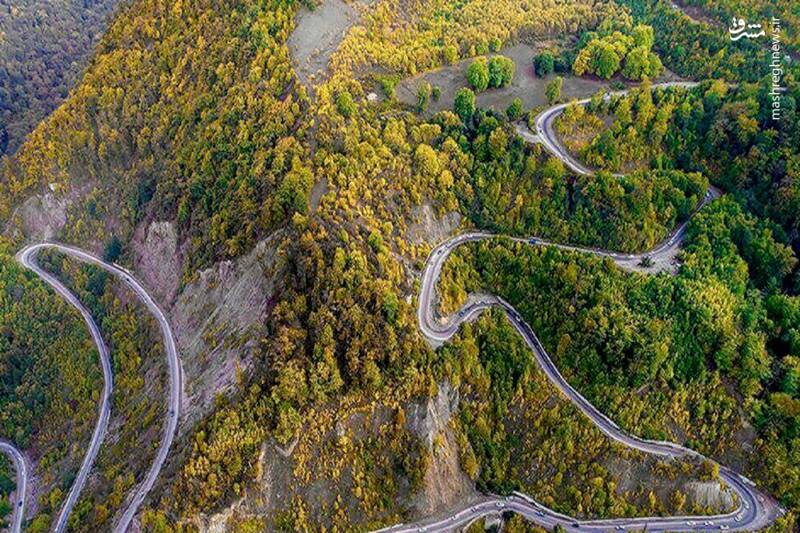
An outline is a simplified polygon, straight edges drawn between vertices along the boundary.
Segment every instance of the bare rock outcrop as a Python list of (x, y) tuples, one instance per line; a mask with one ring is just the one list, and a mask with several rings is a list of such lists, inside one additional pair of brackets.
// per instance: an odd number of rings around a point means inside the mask
[(424, 242), (433, 243), (437, 243), (443, 240), (453, 233), (460, 226), (462, 217), (460, 213), (456, 211), (449, 212), (438, 218), (434, 208), (429, 204), (424, 204), (413, 209), (411, 217), (412, 222), (408, 228), (408, 239), (415, 244), (419, 244)]
[(258, 243), (249, 253), (233, 261), (223, 261), (198, 273), (197, 278), (183, 288), (169, 313), (176, 337), (185, 375), (184, 430), (210, 410), (216, 394), (227, 394), (237, 386), (237, 374), (247, 375), (258, 346), (273, 299), (277, 270), (278, 250), (281, 234), (274, 235)]
[(459, 400), (459, 393), (446, 381), (439, 385), (437, 395), (422, 402), (414, 403), (406, 408), (408, 429), (425, 443), (431, 459), (424, 477), (423, 486), (414, 497), (412, 504), (417, 514), (421, 516), (430, 515), (469, 499), (475, 498), (477, 493), (473, 482), (461, 468), (457, 439), (449, 423), (457, 411)]
[(173, 301), (178, 291), (181, 271), (181, 261), (178, 249), (178, 236), (173, 223), (165, 221), (151, 223), (146, 230), (142, 227), (138, 228), (134, 240), (134, 248), (136, 271), (141, 277), (143, 282), (152, 290), (159, 301), (168, 303)]
[(701, 506), (711, 508), (719, 511), (734, 509), (736, 505), (733, 494), (730, 490), (724, 489), (718, 481), (708, 481), (706, 482), (694, 481), (686, 484), (686, 489), (689, 500)]
[(25, 233), (38, 235), (44, 240), (52, 239), (66, 223), (68, 202), (63, 199), (57, 199), (52, 193), (39, 196), (34, 196), (30, 198), (23, 204), (20, 213)]

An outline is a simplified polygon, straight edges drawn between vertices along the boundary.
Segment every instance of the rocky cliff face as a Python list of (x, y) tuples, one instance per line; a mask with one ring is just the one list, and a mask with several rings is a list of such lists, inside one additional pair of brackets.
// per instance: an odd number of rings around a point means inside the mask
[(476, 497), (477, 493), (474, 483), (462, 470), (459, 459), (459, 452), (456, 438), (450, 426), (450, 420), (457, 412), (459, 401), (458, 392), (446, 380), (438, 388), (438, 393), (433, 397), (421, 402), (413, 403), (406, 408), (408, 429), (424, 443), (430, 455), (430, 462), (425, 474), (422, 488), (413, 498), (413, 507), (420, 516), (426, 516)]
[(137, 273), (145, 284), (153, 291), (152, 295), (165, 304), (171, 304), (178, 293), (181, 273), (181, 258), (178, 246), (178, 237), (174, 224), (168, 221), (151, 222), (148, 226), (142, 225), (136, 231), (133, 244), (134, 258)]
[(462, 221), (462, 217), (460, 213), (455, 211), (446, 213), (442, 216), (438, 216), (433, 207), (429, 204), (424, 204), (412, 209), (412, 222), (408, 228), (407, 236), (410, 242), (417, 243), (427, 242), (430, 243), (437, 243), (443, 240), (450, 235), (458, 228)]
[[(211, 410), (216, 395), (230, 393), (237, 385), (237, 375), (247, 376), (259, 347), (259, 341), (264, 335), (267, 317), (272, 305), (278, 271), (278, 247), (282, 234), (278, 233), (260, 242), (247, 254), (234, 261), (222, 261), (203, 271), (177, 295), (169, 313), (183, 363), (186, 398), (183, 405), (183, 428), (187, 429)], [(154, 258), (144, 264), (169, 264), (172, 253), (170, 246), (146, 247), (150, 255), (160, 249), (166, 254), (161, 262)], [(166, 295), (174, 287), (176, 280), (168, 276), (168, 282), (159, 288)], [(162, 274), (152, 272), (152, 285), (157, 285)], [(166, 240), (170, 241), (170, 231), (166, 230)]]
[(735, 508), (736, 504), (733, 493), (729, 490), (723, 488), (718, 481), (701, 482), (697, 481), (686, 483), (686, 490), (689, 501), (693, 502), (700, 506), (707, 507), (724, 512)]

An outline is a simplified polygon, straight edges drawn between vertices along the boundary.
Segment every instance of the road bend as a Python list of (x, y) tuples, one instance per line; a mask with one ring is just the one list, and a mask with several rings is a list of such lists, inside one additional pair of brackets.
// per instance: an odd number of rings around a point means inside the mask
[(121, 533), (127, 531), (136, 513), (155, 482), (166, 460), (177, 430), (183, 387), (183, 373), (174, 335), (167, 319), (160, 307), (130, 272), (116, 264), (111, 264), (90, 253), (75, 247), (56, 243), (41, 243), (26, 247), (17, 254), (17, 259), (26, 267), (32, 270), (79, 311), (88, 325), (101, 356), (105, 383), (103, 396), (100, 403), (98, 423), (84, 461), (61, 511), (55, 529), (57, 533), (64, 531), (70, 513), (80, 492), (83, 488), (106, 431), (110, 412), (109, 404), (113, 388), (109, 352), (91, 315), (72, 293), (50, 274), (41, 269), (35, 261), (36, 254), (42, 249), (52, 249), (85, 263), (95, 265), (122, 280), (137, 296), (158, 322), (164, 342), (169, 370), (169, 391), (167, 419), (156, 456), (144, 479), (127, 500), (125, 509), (112, 530)]
[[(555, 130), (555, 120), (563, 113), (565, 109), (573, 105), (587, 105), (592, 98), (578, 100), (553, 106), (538, 115), (535, 121), (535, 128), (538, 139), (550, 153), (562, 161), (569, 169), (581, 175), (589, 176), (595, 174), (594, 170), (590, 169), (573, 157), (561, 141)], [(673, 87), (690, 88), (697, 86), (697, 82), (678, 81), (680, 82), (669, 82), (651, 85), (653, 89), (664, 89)], [(516, 130), (525, 139), (531, 139), (527, 126), (518, 122)], [(615, 96), (622, 96), (629, 93), (630, 89), (606, 93), (603, 97), (607, 100)], [(619, 178), (622, 174), (613, 174)]]
[[(734, 531), (756, 531), (770, 524), (784, 512), (774, 499), (761, 491), (747, 478), (720, 464), (720, 479), (738, 496), (738, 506), (733, 512), (714, 516), (647, 517), (603, 520), (579, 520), (556, 512), (540, 504), (525, 494), (516, 493), (508, 497), (489, 496), (477, 503), (437, 520), (430, 520), (411, 525), (394, 526), (381, 531), (397, 533), (416, 531), (451, 531), (468, 525), (481, 517), (507, 511), (513, 511), (550, 530), (558, 525), (573, 530), (598, 532), (645, 529), (650, 532), (727, 530)], [(419, 327), (424, 337), (435, 347), (447, 342), (458, 330), (462, 323), (473, 320), (483, 311), (492, 307), (500, 307), (533, 352), (538, 364), (549, 380), (605, 435), (616, 442), (639, 451), (665, 458), (681, 458), (713, 461), (692, 450), (671, 442), (646, 440), (629, 434), (596, 408), (582, 395), (568, 383), (551, 359), (531, 327), (511, 304), (497, 296), (489, 294), (472, 295), (458, 312), (448, 317), (438, 317), (436, 311), (436, 286), (442, 267), (450, 253), (462, 244), (503, 236), (484, 232), (471, 232), (456, 236), (434, 248), (427, 261), (423, 273), (417, 312)], [(554, 246), (575, 253), (585, 253), (608, 258), (623, 268), (630, 269), (648, 256), (660, 262), (660, 256), (670, 254), (681, 245), (686, 226), (685, 222), (656, 247), (644, 254), (623, 254), (590, 248), (556, 244), (537, 238), (511, 238), (515, 241), (534, 246)], [(718, 196), (718, 191), (710, 189), (699, 205), (698, 209)]]
[[(518, 492), (506, 497), (487, 495), (477, 502), (436, 518), (432, 518), (410, 525), (402, 524), (385, 528), (380, 532), (407, 533), (414, 531), (443, 532), (464, 528), (482, 517), (512, 511), (550, 530), (560, 525), (568, 530), (599, 532), (634, 530), (654, 532), (681, 531), (757, 531), (769, 525), (786, 512), (772, 497), (758, 489), (751, 480), (727, 467), (719, 465), (721, 480), (737, 495), (738, 506), (733, 512), (712, 516), (645, 517), (598, 520), (580, 520), (554, 511), (542, 505), (529, 496)], [(503, 236), (484, 232), (468, 232), (451, 238), (433, 249), (428, 258), (423, 272), (417, 311), (418, 324), (421, 332), (428, 342), (435, 347), (447, 342), (458, 330), (462, 323), (473, 320), (486, 309), (497, 306), (501, 309), (534, 354), (538, 364), (549, 380), (605, 435), (616, 442), (639, 451), (665, 458), (681, 458), (713, 461), (692, 450), (671, 442), (642, 439), (624, 431), (612, 420), (597, 409), (563, 377), (531, 327), (511, 304), (499, 297), (491, 294), (473, 294), (458, 312), (448, 317), (438, 317), (436, 307), (436, 287), (442, 267), (450, 253), (462, 244)], [(554, 243), (537, 237), (526, 238), (508, 237), (515, 241), (533, 246), (554, 246), (569, 252), (590, 254), (610, 259), (623, 269), (647, 272), (668, 271), (683, 240), (688, 222), (697, 211), (720, 196), (720, 191), (711, 186), (700, 201), (695, 211), (657, 246), (644, 254), (628, 254), (593, 248)], [(522, 138), (536, 140), (573, 171), (583, 175), (594, 175), (593, 171), (572, 157), (555, 134), (553, 122), (569, 104), (562, 104), (546, 110), (536, 120), (536, 138), (526, 131)], [(654, 85), (654, 88), (679, 86), (687, 88), (695, 86), (694, 81)], [(589, 98), (572, 103), (585, 106)], [(644, 267), (646, 257), (654, 267)], [(626, 90), (605, 95), (624, 94)]]
[(100, 330), (90, 313), (70, 290), (51, 274), (43, 270), (36, 262), (36, 256), (39, 250), (49, 245), (34, 245), (21, 250), (17, 255), (17, 259), (22, 265), (31, 270), (45, 282), (81, 314), (88, 327), (99, 354), (104, 381), (102, 394), (98, 406), (98, 419), (89, 446), (74, 482), (70, 489), (58, 515), (54, 528), (55, 533), (62, 533), (66, 528), (68, 519), (80, 493), (85, 485), (90, 472), (106, 433), (110, 415), (110, 402), (113, 389), (113, 379), (109, 351), (102, 337)]

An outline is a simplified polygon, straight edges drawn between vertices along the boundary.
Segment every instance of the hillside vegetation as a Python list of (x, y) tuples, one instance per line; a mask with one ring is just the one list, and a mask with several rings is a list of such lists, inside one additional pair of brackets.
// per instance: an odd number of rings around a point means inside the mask
[(23, 142), (26, 135), (67, 97), (68, 91), (78, 83), (94, 46), (100, 39), (108, 22), (120, 0), (68, 0), (64, 1), (14, 0), (0, 6), (0, 155), (13, 154)]
[[(433, 350), (417, 329), (418, 278), (434, 242), (464, 226), (625, 251), (647, 250), (690, 214), (712, 181), (728, 193), (692, 221), (677, 277), (622, 274), (610, 262), (498, 240), (462, 247), (444, 266), (441, 309), (454, 310), (471, 290), (487, 289), (510, 300), (534, 328), (569, 380), (623, 427), (648, 438), (671, 438), (747, 471), (796, 513), (798, 501), (797, 461), (797, 245), (796, 171), (798, 120), (774, 126), (766, 120), (763, 81), (726, 90), (711, 81), (692, 91), (640, 93), (564, 115), (584, 135), (581, 155), (604, 170), (594, 177), (575, 176), (540, 146), (525, 144), (508, 118), (530, 110), (498, 113), (476, 108), (474, 94), (463, 82), (453, 108), (428, 116), (393, 99), (389, 88), (401, 78), (476, 56), (500, 57), (507, 44), (548, 40), (560, 72), (644, 79), (664, 66), (688, 76), (760, 81), (762, 60), (755, 48), (733, 47), (706, 26), (690, 27), (663, 2), (510, 0), (375, 0), (330, 55), (329, 73), (310, 90), (296, 79), (287, 43), (300, 5), (290, 0), (133, 0), (112, 22), (80, 84), (0, 170), (0, 221), (8, 242), (0, 251), (9, 320), (0, 339), (7, 435), (26, 448), (45, 441), (64, 456), (56, 441), (67, 423), (91, 427), (99, 380), (95, 354), (79, 321), (38, 282), (20, 271), (10, 255), (24, 240), (55, 236), (139, 271), (143, 256), (163, 250), (146, 237), (155, 222), (175, 230), (175, 249), (155, 258), (177, 266), (176, 297), (161, 303), (186, 337), (206, 346), (192, 364), (219, 374), (234, 390), (219, 395), (214, 382), (193, 382), (215, 401), (195, 419), (181, 418), (178, 439), (140, 518), (144, 531), (195, 531), (217, 526), (236, 531), (365, 530), (422, 518), (466, 502), (479, 491), (528, 490), (560, 511), (583, 517), (714, 510), (688, 497), (687, 481), (716, 482), (709, 465), (665, 465), (613, 445), (546, 382), (514, 330), (496, 312), (463, 329), (452, 344)], [(89, 303), (115, 347), (117, 438), (100, 457), (97, 477), (72, 517), (77, 529), (106, 530), (149, 454), (142, 453), (163, 412), (153, 364), (161, 356), (143, 316), (103, 274), (52, 258), (50, 266)], [(244, 330), (212, 306), (215, 289), (240, 283), (242, 303), (267, 317)], [(490, 63), (474, 77), (485, 92), (533, 71), (532, 59), (525, 65), (494, 59), (494, 84)], [(190, 288), (204, 317), (181, 316), (180, 297)], [(275, 290), (266, 301), (252, 302), (256, 280), (269, 279)], [(624, 483), (626, 471), (654, 482), (652, 492)], [(68, 484), (62, 481), (39, 510), (51, 513)], [(245, 259), (266, 242), (276, 264)], [(250, 360), (220, 361), (223, 348), (249, 352)], [(607, 172), (627, 165), (638, 169), (622, 179)], [(620, 65), (607, 71), (604, 59), (612, 47)], [(798, 91), (794, 76), (786, 76), (792, 99)], [(600, 123), (613, 116), (612, 127), (598, 136)], [(777, 527), (794, 527), (792, 514)]]

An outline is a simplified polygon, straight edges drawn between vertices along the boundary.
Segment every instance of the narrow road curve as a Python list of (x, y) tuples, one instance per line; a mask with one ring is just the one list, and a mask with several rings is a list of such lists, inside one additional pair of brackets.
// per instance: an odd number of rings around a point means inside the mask
[(168, 321), (160, 308), (138, 281), (125, 269), (117, 265), (108, 263), (90, 253), (71, 246), (54, 243), (41, 243), (26, 247), (17, 254), (18, 261), (34, 272), (52, 287), (74, 307), (79, 310), (87, 323), (100, 353), (104, 372), (105, 388), (100, 407), (100, 416), (86, 456), (62, 510), (55, 528), (57, 533), (64, 531), (68, 517), (86, 480), (106, 431), (110, 412), (109, 403), (113, 387), (108, 350), (92, 317), (72, 293), (51, 275), (40, 268), (35, 261), (36, 254), (43, 249), (53, 249), (80, 261), (94, 265), (121, 279), (137, 296), (158, 321), (164, 341), (170, 376), (170, 389), (167, 420), (157, 454), (145, 478), (128, 500), (128, 505), (113, 530), (121, 533), (128, 530), (129, 526), (145, 497), (152, 488), (166, 459), (177, 429), (183, 386), (183, 374), (174, 336)]
[[(570, 169), (579, 174), (589, 176), (595, 173), (572, 156), (561, 141), (555, 130), (554, 123), (556, 118), (562, 114), (565, 109), (573, 105), (585, 105), (590, 102), (592, 98), (586, 98), (581, 100), (560, 104), (547, 109), (536, 118), (535, 127), (538, 138), (548, 151), (559, 159)], [(672, 87), (691, 88), (697, 86), (698, 82), (668, 82), (652, 85), (653, 89), (662, 89)], [(517, 131), (522, 137), (527, 139), (531, 136), (525, 124), (517, 124)], [(607, 93), (604, 98), (609, 99), (614, 96), (621, 96), (627, 94), (630, 90), (623, 90)], [(621, 177), (619, 173), (614, 176)]]
[(90, 313), (81, 303), (74, 294), (70, 291), (56, 278), (39, 267), (35, 259), (37, 252), (48, 245), (36, 245), (21, 250), (17, 255), (17, 259), (22, 265), (31, 270), (50, 286), (73, 307), (78, 310), (89, 328), (91, 335), (98, 350), (104, 379), (104, 385), (102, 395), (98, 406), (99, 416), (87, 451), (74, 482), (61, 509), (54, 527), (55, 533), (62, 533), (66, 528), (68, 518), (87, 480), (90, 471), (105, 436), (110, 416), (110, 401), (113, 388), (113, 378), (109, 352), (98, 327)]
[(27, 484), (28, 478), (26, 461), (19, 450), (8, 441), (0, 440), (0, 452), (4, 453), (11, 459), (15, 466), (16, 474), (16, 484), (15, 497), (13, 503), (13, 510), (10, 533), (20, 533), (25, 510), (27, 494)]
[[(580, 520), (555, 512), (522, 493), (515, 493), (509, 497), (488, 496), (449, 515), (411, 525), (399, 525), (379, 530), (383, 532), (402, 533), (415, 531), (442, 532), (463, 528), (484, 516), (512, 511), (550, 530), (558, 525), (570, 530), (601, 532), (645, 529), (650, 532), (727, 530), (734, 531), (756, 531), (770, 525), (785, 512), (775, 500), (755, 487), (749, 479), (720, 464), (720, 478), (738, 495), (739, 505), (732, 513), (713, 516), (648, 517), (598, 520)], [(436, 286), (442, 267), (450, 253), (462, 244), (499, 237), (495, 233), (471, 232), (456, 236), (435, 247), (430, 253), (423, 272), (417, 312), (419, 328), (426, 339), (432, 346), (440, 346), (456, 334), (461, 324), (475, 319), (481, 312), (492, 307), (500, 307), (534, 354), (538, 364), (547, 377), (601, 432), (614, 441), (642, 452), (666, 458), (704, 459), (717, 463), (692, 450), (671, 442), (647, 440), (628, 434), (571, 386), (558, 370), (533, 330), (510, 303), (497, 296), (489, 294), (472, 295), (461, 309), (450, 317), (438, 318), (436, 310)], [(585, 253), (610, 259), (623, 269), (651, 272), (669, 270), (677, 252), (681, 246), (688, 221), (682, 223), (662, 242), (645, 254), (627, 254), (591, 248), (553, 243), (539, 238), (510, 238), (515, 241), (535, 246), (554, 246), (570, 252)], [(570, 104), (562, 104), (544, 111), (536, 120), (537, 137), (549, 151), (573, 171), (585, 175), (594, 175), (593, 171), (574, 159), (562, 145), (553, 128), (554, 119)], [(692, 214), (720, 196), (720, 192), (711, 186)], [(654, 85), (653, 88), (677, 86), (689, 88), (698, 85), (692, 81)], [(654, 266), (648, 269), (639, 266), (646, 256)], [(526, 130), (520, 134), (530, 141), (531, 134)], [(585, 106), (589, 98), (574, 103)]]
[[(731, 513), (713, 516), (652, 517), (580, 521), (548, 509), (524, 494), (516, 493), (508, 498), (490, 497), (437, 521), (422, 522), (411, 526), (395, 526), (381, 531), (401, 532), (422, 531), (436, 532), (449, 531), (463, 527), (484, 516), (508, 510), (515, 512), (548, 529), (559, 525), (573, 530), (578, 523), (580, 531), (615, 531), (646, 527), (650, 532), (679, 531), (705, 531), (727, 529), (734, 531), (755, 531), (772, 523), (783, 511), (773, 499), (760, 491), (746, 478), (726, 467), (720, 465), (720, 478), (738, 495), (739, 507)], [(473, 295), (465, 306), (452, 316), (440, 319), (436, 315), (436, 286), (442, 267), (450, 253), (462, 244), (499, 237), (494, 234), (474, 232), (456, 236), (436, 247), (430, 254), (423, 273), (418, 305), (418, 321), (421, 332), (432, 345), (437, 346), (447, 342), (458, 330), (462, 323), (473, 320), (484, 310), (493, 307), (500, 307), (533, 352), (539, 365), (549, 380), (605, 435), (617, 442), (642, 452), (668, 458), (706, 459), (701, 454), (674, 443), (642, 439), (625, 432), (570, 385), (558, 370), (534, 332), (512, 305), (501, 298), (490, 294)], [(654, 258), (657, 264), (663, 256), (670, 256), (681, 244), (686, 226), (685, 222), (660, 244), (645, 254), (622, 254), (589, 248), (556, 244), (537, 238), (513, 238), (512, 240), (534, 246), (554, 246), (571, 252), (586, 253), (611, 259), (622, 268), (631, 269), (646, 256)], [(705, 196), (698, 209), (719, 195), (712, 188)]]

